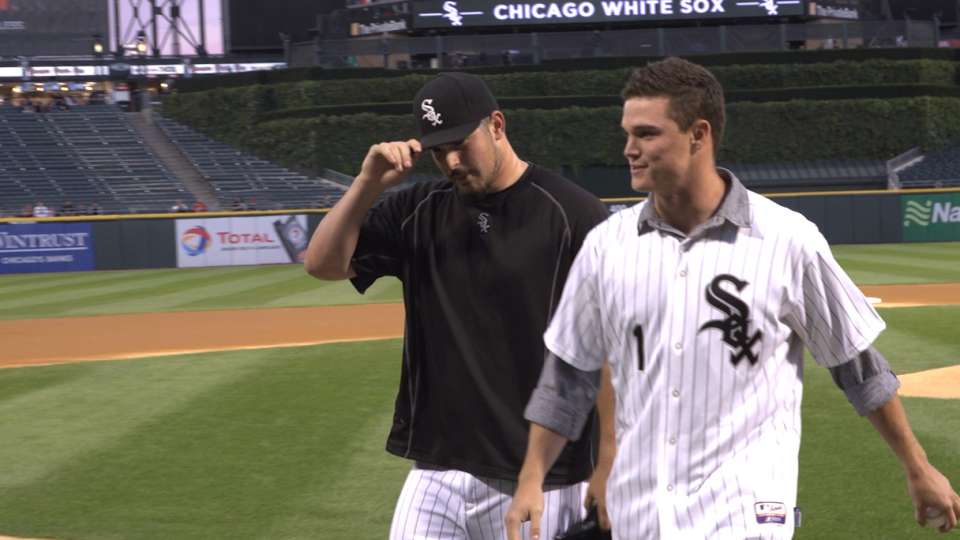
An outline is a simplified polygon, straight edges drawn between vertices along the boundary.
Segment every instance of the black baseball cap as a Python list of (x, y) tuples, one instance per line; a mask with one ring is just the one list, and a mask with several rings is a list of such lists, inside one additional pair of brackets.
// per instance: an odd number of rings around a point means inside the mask
[(413, 113), (417, 119), (421, 145), (426, 149), (439, 145), (461, 141), (474, 131), (481, 121), (500, 108), (487, 86), (480, 77), (460, 71), (440, 74), (421, 88), (413, 101)]

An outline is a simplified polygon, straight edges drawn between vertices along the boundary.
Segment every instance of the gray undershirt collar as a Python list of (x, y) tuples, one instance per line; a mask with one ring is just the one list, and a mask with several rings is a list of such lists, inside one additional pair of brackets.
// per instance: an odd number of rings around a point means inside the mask
[[(723, 168), (717, 168), (717, 172), (727, 185), (728, 189), (718, 209), (711, 218), (696, 228), (689, 236), (693, 237), (704, 230), (719, 226), (728, 221), (738, 227), (750, 227), (751, 221), (748, 191), (732, 172)], [(654, 204), (655, 194), (651, 192), (647, 202), (641, 210), (638, 220), (638, 234), (641, 235), (654, 229), (658, 229), (684, 238), (686, 235), (664, 221), (657, 215)]]

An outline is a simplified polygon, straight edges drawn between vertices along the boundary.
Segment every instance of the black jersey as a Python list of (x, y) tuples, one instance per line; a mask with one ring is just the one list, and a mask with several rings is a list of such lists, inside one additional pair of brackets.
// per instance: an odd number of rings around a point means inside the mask
[[(515, 480), (524, 459), (529, 427), (522, 414), (540, 375), (545, 351), (542, 336), (561, 295), (568, 270), (588, 231), (608, 216), (605, 206), (588, 192), (556, 174), (531, 164), (515, 184), (500, 192), (480, 197), (459, 194), (451, 182), (424, 182), (390, 195), (368, 211), (351, 264), (356, 274), (352, 281), (361, 294), (380, 276), (391, 275), (402, 279), (406, 311), (403, 365), (393, 424), (387, 443), (388, 452), (435, 466), (462, 470), (476, 475)], [(575, 483), (590, 477), (595, 446), (590, 424), (579, 441), (568, 444), (546, 479), (550, 483)]]

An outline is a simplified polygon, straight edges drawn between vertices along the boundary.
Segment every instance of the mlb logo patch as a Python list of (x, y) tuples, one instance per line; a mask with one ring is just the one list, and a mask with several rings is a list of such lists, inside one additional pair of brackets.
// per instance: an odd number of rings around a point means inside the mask
[(758, 502), (754, 504), (757, 523), (762, 524), (786, 524), (786, 508), (784, 504), (779, 502)]

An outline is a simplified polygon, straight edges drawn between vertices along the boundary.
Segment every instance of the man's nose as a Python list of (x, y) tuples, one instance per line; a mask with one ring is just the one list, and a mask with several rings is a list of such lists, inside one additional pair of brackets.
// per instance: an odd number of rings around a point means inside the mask
[(460, 166), (461, 162), (461, 157), (460, 152), (456, 151), (448, 151), (444, 156), (444, 163), (448, 170), (456, 170)]

